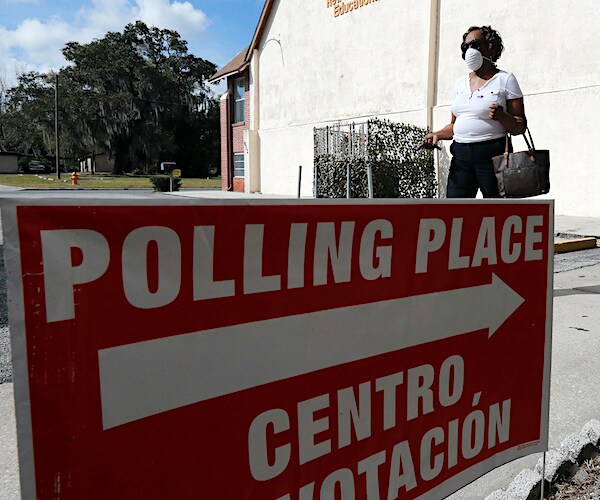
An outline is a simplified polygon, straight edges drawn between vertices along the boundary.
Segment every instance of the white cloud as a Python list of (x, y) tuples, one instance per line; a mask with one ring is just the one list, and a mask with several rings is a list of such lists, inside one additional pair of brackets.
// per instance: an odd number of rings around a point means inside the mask
[(68, 41), (86, 43), (95, 38), (100, 38), (108, 31), (120, 31), (128, 23), (140, 19), (150, 26), (178, 31), (184, 39), (191, 41), (205, 30), (209, 22), (206, 14), (187, 1), (159, 0), (91, 0), (90, 4), (81, 8), (70, 22), (59, 16), (44, 20), (33, 18), (24, 19), (14, 30), (8, 30), (0, 26), (0, 73), (12, 79), (16, 72), (33, 69), (41, 71), (57, 69), (66, 63), (60, 51)]
[(193, 36), (204, 30), (208, 24), (208, 18), (203, 12), (197, 9), (188, 1), (183, 2), (164, 0), (137, 0), (136, 18), (141, 20), (149, 25), (173, 29), (177, 31), (185, 38)]
[(60, 64), (62, 60), (62, 56), (59, 48), (68, 40), (71, 33), (70, 26), (59, 18), (53, 18), (46, 22), (39, 21), (38, 19), (25, 19), (15, 30), (6, 32), (8, 44), (10, 49), (19, 49), (26, 58), (28, 63), (38, 66), (52, 66)]
[(87, 36), (94, 38), (100, 37), (108, 31), (113, 31), (122, 29), (127, 23), (133, 21), (134, 11), (134, 7), (129, 0), (91, 0), (90, 5), (82, 7), (78, 12), (74, 24), (80, 27), (81, 31), (88, 31)]

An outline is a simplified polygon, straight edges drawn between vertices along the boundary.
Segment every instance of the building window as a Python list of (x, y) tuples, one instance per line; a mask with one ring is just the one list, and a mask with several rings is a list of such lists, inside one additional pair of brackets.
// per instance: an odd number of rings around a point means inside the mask
[(243, 122), (245, 121), (244, 113), (245, 95), (245, 77), (238, 78), (234, 80), (234, 123)]
[(234, 176), (237, 177), (244, 177), (244, 154), (234, 154)]

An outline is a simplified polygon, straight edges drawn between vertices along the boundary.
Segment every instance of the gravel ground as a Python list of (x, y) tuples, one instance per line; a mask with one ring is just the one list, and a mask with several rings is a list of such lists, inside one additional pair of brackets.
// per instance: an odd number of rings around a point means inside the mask
[(597, 264), (600, 260), (600, 247), (597, 248), (589, 249), (559, 254), (554, 254), (554, 272), (557, 273), (585, 267)]
[(11, 355), (10, 340), (9, 330), (8, 327), (2, 327), (0, 330), (0, 384), (8, 382), (12, 382)]
[(548, 497), (551, 500), (596, 500), (600, 498), (600, 455), (593, 459), (586, 461), (570, 481), (558, 485), (556, 493)]
[(11, 354), (10, 337), (8, 325), (7, 308), (6, 283), (6, 273), (4, 263), (3, 245), (0, 245), (0, 384), (12, 381)]

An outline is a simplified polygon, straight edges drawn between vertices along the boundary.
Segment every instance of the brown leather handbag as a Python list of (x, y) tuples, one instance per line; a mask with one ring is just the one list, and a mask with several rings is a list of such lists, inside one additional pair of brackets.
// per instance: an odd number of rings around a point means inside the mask
[(548, 193), (550, 189), (549, 168), (550, 170), (549, 150), (539, 150), (535, 149), (531, 133), (527, 127), (528, 141), (527, 135), (523, 134), (528, 147), (527, 151), (512, 152), (512, 138), (507, 134), (504, 154), (492, 158), (500, 196), (507, 198), (521, 198), (535, 196)]

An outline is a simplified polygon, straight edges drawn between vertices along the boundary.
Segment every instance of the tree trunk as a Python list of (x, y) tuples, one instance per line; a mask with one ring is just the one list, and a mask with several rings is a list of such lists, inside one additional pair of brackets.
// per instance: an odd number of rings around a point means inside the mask
[(122, 175), (127, 172), (131, 172), (133, 168), (132, 153), (131, 145), (133, 139), (129, 136), (121, 136), (114, 141), (115, 146), (114, 157), (115, 161), (113, 166), (112, 173), (116, 175)]

